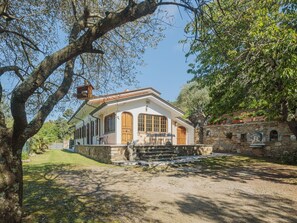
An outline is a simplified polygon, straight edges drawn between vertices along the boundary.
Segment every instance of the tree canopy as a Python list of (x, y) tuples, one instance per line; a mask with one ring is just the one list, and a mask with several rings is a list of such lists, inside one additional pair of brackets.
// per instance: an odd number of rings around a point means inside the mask
[(0, 0), (0, 69), (1, 83), (3, 83), (3, 76), (16, 80), (11, 82), (13, 86), (9, 88), (0, 84), (0, 104), (3, 97), (3, 87), (10, 100), (10, 109), (13, 121), (12, 129), (7, 127), (5, 121), (5, 115), (0, 109), (0, 156), (2, 172), (8, 183), (0, 181), (0, 201), (6, 205), (0, 207), (0, 222), (21, 222), (22, 190), (22, 173), (21, 150), (26, 140), (37, 133), (54, 107), (65, 97), (71, 88), (80, 84), (85, 80), (91, 81), (96, 88), (106, 86), (109, 81), (113, 83), (131, 82), (134, 78), (135, 66), (141, 63), (141, 56), (147, 47), (155, 46), (162, 37), (162, 13), (157, 13), (161, 5), (171, 5), (180, 6), (192, 13), (194, 18), (201, 14), (201, 9), (208, 1), (195, 1), (181, 0), (177, 1), (149, 0), (118, 0), (114, 1), (100, 0), (86, 0), (82, 1), (74, 0), (36, 0)]
[(297, 105), (297, 2), (293, 0), (278, 0), (256, 1), (244, 0), (240, 1), (230, 0), (222, 0), (208, 5), (205, 9), (205, 13), (212, 16), (206, 17), (200, 17), (193, 23), (188, 24), (186, 31), (192, 34), (197, 33), (197, 41), (192, 44), (191, 49), (187, 56), (192, 56), (196, 58), (195, 63), (190, 64), (189, 72), (194, 74), (196, 79), (210, 88), (210, 94), (212, 99), (210, 109), (215, 114), (222, 114), (244, 109), (264, 109), (271, 118), (280, 119), (289, 123), (293, 132), (297, 134), (296, 114)]
[(197, 81), (193, 81), (184, 85), (175, 103), (176, 105), (186, 112), (186, 115), (189, 120), (195, 125), (199, 124), (203, 124), (208, 116), (207, 107), (210, 101), (210, 95), (209, 97), (208, 87), (201, 87), (201, 86)]

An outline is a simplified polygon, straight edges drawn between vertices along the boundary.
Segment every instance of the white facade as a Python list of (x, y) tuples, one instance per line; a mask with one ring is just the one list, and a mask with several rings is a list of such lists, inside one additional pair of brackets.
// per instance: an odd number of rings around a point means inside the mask
[[(158, 92), (150, 88), (135, 91), (119, 93), (121, 98), (111, 99), (110, 98), (104, 102), (97, 102), (104, 99), (101, 98), (90, 100), (83, 105), (68, 122), (75, 124), (76, 131), (75, 140), (75, 145), (81, 144), (79, 145), (114, 144), (112, 145), (126, 144), (132, 141), (137, 144), (164, 144), (169, 141), (173, 144), (194, 144), (194, 129), (192, 125), (186, 121), (180, 118), (184, 113), (159, 97)], [(154, 116), (155, 122), (151, 121), (142, 125), (155, 125), (154, 129), (158, 129), (158, 132), (150, 131), (139, 131), (139, 115), (145, 115)], [(129, 141), (122, 138), (128, 136), (123, 134), (122, 117), (123, 113), (129, 115), (129, 122), (131, 125), (128, 130), (129, 130)], [(166, 116), (166, 133), (165, 131), (165, 127), (161, 128), (159, 121), (163, 116), (163, 125)], [(104, 124), (110, 123), (111, 130), (110, 132)], [(178, 132), (178, 128), (182, 128), (183, 130)], [(109, 121), (107, 117), (111, 117)], [(94, 125), (91, 124), (93, 121)]]

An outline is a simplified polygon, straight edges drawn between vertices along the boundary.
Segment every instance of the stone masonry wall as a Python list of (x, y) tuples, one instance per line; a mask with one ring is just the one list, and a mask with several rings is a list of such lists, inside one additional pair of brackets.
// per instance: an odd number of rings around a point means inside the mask
[(86, 145), (88, 146), (82, 145), (76, 145), (75, 148), (75, 152), (76, 152), (90, 158), (103, 163), (112, 163), (112, 161), (125, 160), (126, 160), (125, 154), (126, 148), (126, 146), (118, 146), (94, 145)]
[[(125, 161), (128, 159), (129, 155), (127, 150), (127, 146), (107, 145), (76, 145), (74, 151), (87, 157), (103, 163), (111, 163), (114, 161)], [(212, 154), (213, 150), (211, 145), (199, 144), (194, 145), (174, 145), (170, 147), (177, 152), (177, 156), (182, 156), (203, 155), (207, 155)], [(162, 147), (166, 148), (166, 146), (135, 146), (134, 149), (147, 148), (157, 148)]]
[(111, 150), (110, 146), (90, 146), (80, 145), (76, 145), (75, 148), (75, 152), (76, 152), (83, 155), (87, 157), (103, 163), (111, 163)]
[[(278, 122), (250, 122), (252, 123), (236, 124), (214, 125), (204, 126), (204, 143), (213, 145), (214, 152), (225, 152), (240, 153), (250, 155), (262, 156), (267, 157), (278, 158), (286, 153), (291, 153), (297, 150), (297, 143), (296, 138), (293, 134), (288, 127), (286, 123)], [(263, 148), (254, 148), (250, 146), (255, 144), (255, 134), (259, 133), (262, 135), (261, 140), (264, 146)], [(273, 134), (275, 138), (271, 138), (271, 132), (277, 132), (277, 135)]]

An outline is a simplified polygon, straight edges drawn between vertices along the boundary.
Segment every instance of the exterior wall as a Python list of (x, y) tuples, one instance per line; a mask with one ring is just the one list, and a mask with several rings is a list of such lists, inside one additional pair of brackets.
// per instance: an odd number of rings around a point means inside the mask
[[(91, 121), (96, 121), (96, 118), (93, 117), (88, 115), (84, 119), (80, 121), (75, 125), (75, 129), (77, 129), (83, 126), (83, 125), (87, 126), (87, 124), (90, 124), (91, 126)], [(79, 139), (75, 139), (75, 145), (79, 145), (77, 144), (83, 145), (87, 145), (87, 133), (86, 135), (85, 133), (86, 137), (81, 138)], [(93, 136), (95, 137), (92, 137), (93, 142), (92, 145), (97, 144), (99, 144), (99, 141), (97, 136)], [(90, 135), (90, 139), (91, 141), (91, 137)]]
[(177, 130), (178, 126), (182, 126), (186, 128), (186, 144), (189, 145), (193, 145), (194, 143), (194, 127), (188, 124), (186, 124), (182, 122), (179, 120), (175, 122), (172, 125), (172, 131), (175, 137), (173, 137), (173, 141), (172, 142), (175, 146), (177, 143)]
[(142, 100), (136, 101), (132, 103), (128, 103), (120, 106), (118, 108), (118, 112), (115, 114), (119, 124), (116, 127), (117, 137), (116, 142), (117, 144), (121, 144), (121, 114), (124, 112), (130, 112), (133, 116), (133, 140), (138, 144), (145, 144), (149, 142), (149, 138), (146, 133), (142, 133), (138, 132), (138, 115), (141, 114), (146, 114), (157, 115), (166, 116), (167, 118), (167, 125), (168, 133), (172, 134), (171, 133), (171, 114), (168, 110), (164, 109), (153, 102), (152, 101), (146, 102), (148, 101), (144, 99)]
[[(160, 106), (156, 103), (150, 100), (144, 99), (127, 103), (114, 107), (107, 109), (97, 117), (100, 121), (100, 136), (95, 135), (93, 138), (93, 145), (105, 144), (106, 145), (120, 145), (122, 141), (121, 127), (122, 119), (122, 113), (127, 112), (131, 113), (133, 117), (133, 139), (137, 144), (144, 145), (149, 144), (151, 137), (147, 133), (143, 133), (138, 131), (138, 118), (139, 114), (147, 114), (165, 116), (167, 117), (167, 131), (166, 136), (160, 136), (156, 139), (165, 144), (168, 140), (174, 144), (178, 141), (176, 140), (177, 134), (176, 122), (186, 128), (187, 132), (186, 136), (187, 140), (187, 144), (194, 144), (194, 128), (190, 125), (183, 122), (179, 120), (172, 122), (172, 115), (170, 111)], [(115, 113), (115, 133), (104, 134), (104, 121), (105, 117), (111, 113)], [(82, 120), (76, 124), (76, 129), (82, 127), (84, 123), (85, 126), (92, 121), (96, 121), (96, 118), (89, 115)], [(85, 136), (84, 138), (75, 140), (75, 145), (87, 145), (87, 139)]]
[[(226, 152), (239, 153), (251, 155), (270, 157), (274, 158), (278, 158), (285, 153), (290, 153), (297, 150), (297, 143), (296, 138), (291, 132), (288, 127), (286, 123), (274, 122), (259, 122), (255, 123), (236, 124), (230, 125), (210, 125), (204, 127), (204, 143), (213, 145), (214, 151), (221, 152)], [(253, 147), (256, 132), (259, 132), (263, 134), (262, 142), (263, 144), (263, 148), (259, 147)], [(270, 132), (275, 129), (278, 133), (278, 138), (274, 141), (270, 141)], [(226, 136), (229, 135), (229, 138)]]

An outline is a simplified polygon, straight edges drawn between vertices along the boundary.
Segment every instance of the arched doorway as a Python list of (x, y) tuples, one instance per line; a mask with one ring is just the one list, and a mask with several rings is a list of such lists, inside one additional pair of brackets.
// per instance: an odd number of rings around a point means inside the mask
[(270, 133), (270, 141), (278, 141), (278, 132), (276, 130), (272, 130)]
[(122, 121), (121, 120), (122, 128), (122, 138), (121, 143), (123, 144), (127, 144), (127, 143), (132, 141), (133, 139), (133, 117), (131, 113), (127, 112), (123, 112), (121, 117)]
[(180, 145), (185, 145), (186, 143), (186, 128), (182, 126), (178, 126), (180, 127), (177, 127), (177, 144)]

